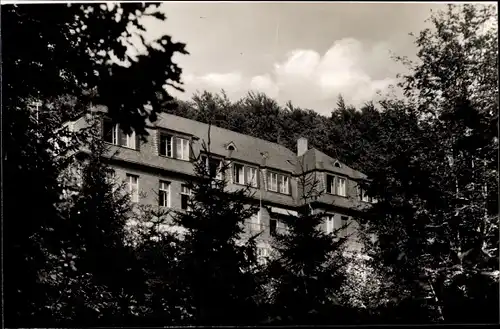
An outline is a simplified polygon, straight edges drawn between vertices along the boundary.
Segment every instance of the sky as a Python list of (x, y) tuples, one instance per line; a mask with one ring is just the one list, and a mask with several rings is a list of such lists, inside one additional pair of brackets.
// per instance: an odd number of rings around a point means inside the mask
[(251, 91), (263, 92), (284, 104), (289, 100), (296, 106), (312, 109), (323, 114), (328, 114), (335, 106), (340, 93), (349, 104), (356, 105), (378, 99), (377, 92), (386, 93), (390, 85), (395, 83), (396, 74), (404, 71), (404, 67), (390, 58), (392, 53), (414, 57), (417, 51), (409, 32), (417, 33), (429, 25), (425, 21), (430, 15), (430, 10), (444, 9), (444, 5), (436, 3), (366, 3), (302, 2), (278, 3), (266, 2), (244, 3), (202, 2), (198, 3), (166, 2), (160, 6), (167, 17), (165, 22), (149, 19), (144, 21), (147, 31), (147, 38), (153, 39), (165, 34), (172, 36), (173, 41), (185, 43), (189, 55), (174, 56), (174, 60), (183, 70), (182, 76), (185, 93), (171, 93), (182, 99), (188, 99), (197, 91), (219, 92), (223, 88), (231, 99), (236, 100)]

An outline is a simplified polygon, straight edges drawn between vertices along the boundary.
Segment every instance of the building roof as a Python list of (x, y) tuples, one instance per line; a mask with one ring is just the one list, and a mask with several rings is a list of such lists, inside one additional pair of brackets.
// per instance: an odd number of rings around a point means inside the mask
[[(235, 146), (235, 150), (231, 154), (232, 158), (259, 165), (263, 160), (263, 155), (267, 155), (265, 162), (267, 167), (278, 169), (291, 173), (295, 171), (295, 165), (297, 158), (296, 153), (281, 145), (212, 125), (210, 128), (210, 152), (222, 156), (228, 156), (228, 151), (227, 146), (231, 143)], [(160, 113), (157, 120), (152, 126), (168, 129), (195, 136), (208, 143), (208, 135), (209, 125), (201, 122), (165, 113)]]
[[(219, 156), (227, 157), (229, 153), (227, 146), (230, 144), (236, 148), (230, 153), (232, 158), (257, 165), (265, 164), (267, 167), (276, 169), (291, 173), (299, 173), (303, 171), (318, 170), (327, 171), (337, 173), (356, 179), (367, 179), (366, 175), (358, 171), (351, 168), (337, 160), (314, 148), (310, 148), (303, 155), (298, 157), (295, 152), (281, 145), (261, 139), (212, 125), (210, 128), (210, 152)], [(148, 126), (155, 128), (162, 128), (198, 137), (202, 141), (208, 142), (208, 124), (178, 116), (166, 113), (159, 113), (157, 121), (152, 123), (148, 120), (146, 120)], [(106, 113), (105, 107), (101, 106), (95, 109)], [(263, 158), (264, 154), (266, 158), (265, 163)], [(340, 165), (336, 167), (336, 162)]]
[(298, 157), (299, 160), (297, 164), (297, 171), (323, 170), (338, 173), (352, 178), (359, 179), (366, 179), (367, 176), (360, 172), (351, 168), (337, 160), (314, 148), (307, 150), (302, 156)]

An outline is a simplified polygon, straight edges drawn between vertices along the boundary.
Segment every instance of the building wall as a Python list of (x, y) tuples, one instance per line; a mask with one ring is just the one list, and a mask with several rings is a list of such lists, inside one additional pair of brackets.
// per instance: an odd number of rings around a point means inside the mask
[[(159, 138), (158, 129), (146, 128), (148, 135), (145, 142), (141, 141), (137, 150), (127, 148), (114, 145), (110, 145), (109, 155), (114, 161), (113, 165), (119, 178), (125, 181), (127, 173), (139, 176), (139, 189), (142, 195), (139, 200), (141, 204), (158, 205), (159, 181), (164, 180), (170, 182), (170, 204), (172, 209), (179, 210), (181, 203), (180, 193), (182, 184), (188, 177), (194, 175), (194, 167), (192, 162), (160, 156), (158, 150), (158, 144)], [(326, 193), (326, 173), (322, 171), (315, 171), (308, 174), (306, 178), (310, 185), (314, 180), (318, 180), (318, 187), (323, 193), (317, 201), (327, 204), (335, 205), (339, 209), (334, 212), (336, 220), (340, 226), (340, 216), (352, 209), (361, 209), (368, 204), (359, 201), (357, 197), (356, 181), (346, 176), (346, 197), (339, 196)], [(286, 195), (267, 190), (266, 171), (271, 170), (280, 172), (279, 168), (264, 168), (259, 171), (259, 188), (249, 188), (257, 203), (261, 199), (264, 205), (274, 205), (281, 206), (286, 209), (292, 209), (302, 204), (303, 187), (299, 185), (297, 177), (290, 177), (290, 194)], [(261, 223), (263, 231), (259, 239), (264, 240), (268, 239), (270, 234), (269, 229), (272, 216), (266, 207), (261, 212)], [(198, 156), (201, 149), (201, 140), (194, 139), (185, 134), (178, 134), (191, 140), (192, 153)], [(227, 190), (234, 191), (243, 187), (232, 183), (232, 169), (225, 173), (228, 183)], [(75, 129), (81, 128), (86, 125), (83, 120), (79, 120), (74, 125)], [(251, 165), (258, 167), (262, 159), (256, 159)], [(250, 234), (250, 223), (246, 223), (245, 234)], [(348, 230), (353, 232), (358, 225), (354, 223)], [(228, 156), (225, 161), (233, 161)]]

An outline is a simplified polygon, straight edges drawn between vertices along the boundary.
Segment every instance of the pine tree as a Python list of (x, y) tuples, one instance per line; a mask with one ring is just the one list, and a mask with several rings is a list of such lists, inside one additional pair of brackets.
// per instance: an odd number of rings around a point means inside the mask
[(191, 197), (188, 203), (188, 210), (176, 213), (173, 222), (187, 229), (181, 240), (179, 283), (187, 290), (187, 304), (185, 308), (191, 313), (188, 323), (199, 325), (240, 325), (257, 323), (258, 309), (256, 299), (259, 294), (259, 287), (252, 272), (256, 262), (256, 247), (252, 240), (242, 241), (243, 226), (258, 210), (256, 206), (248, 203), (251, 194), (247, 188), (231, 192), (226, 189), (226, 174), (230, 164), (221, 161), (220, 167), (211, 165), (210, 140), (202, 146), (203, 154), (195, 156), (195, 169), (196, 177), (185, 183), (191, 192)]
[(180, 260), (182, 232), (172, 226), (172, 217), (175, 212), (171, 209), (163, 207), (158, 194), (158, 205), (140, 205), (134, 218), (135, 222), (131, 235), (139, 267), (143, 269), (145, 284), (144, 292), (145, 298), (138, 310), (138, 323), (144, 326), (154, 326), (177, 325), (186, 323), (189, 308), (186, 291), (180, 280)]
[(114, 170), (108, 166), (105, 159), (107, 148), (97, 133), (95, 125), (88, 146), (88, 157), (79, 161), (84, 161), (81, 172), (80, 185), (67, 203), (64, 212), (66, 216), (64, 225), (58, 228), (62, 244), (61, 251), (54, 256), (57, 266), (52, 267), (46, 274), (54, 288), (60, 291), (48, 301), (52, 308), (53, 316), (63, 325), (83, 324), (88, 325), (123, 325), (131, 320), (141, 297), (143, 279), (131, 246), (127, 245), (126, 226), (133, 209), (128, 195), (114, 177)]
[[(268, 274), (273, 283), (271, 298), (271, 323), (286, 324), (329, 324), (341, 322), (337, 298), (336, 294), (345, 280), (345, 259), (343, 254), (347, 237), (339, 238), (339, 232), (347, 227), (340, 228), (329, 234), (325, 233), (319, 226), (323, 223), (327, 215), (321, 211), (313, 211), (310, 205), (322, 192), (318, 188), (319, 182), (314, 175), (302, 174), (299, 178), (299, 188), (303, 191), (302, 196), (303, 206), (299, 211), (297, 217), (284, 217), (288, 229), (286, 233), (276, 235), (272, 243), (277, 255), (269, 264)], [(347, 318), (347, 311), (341, 317)]]
[[(179, 86), (180, 69), (170, 61), (175, 52), (185, 53), (183, 44), (172, 42), (167, 35), (144, 45), (148, 52), (133, 60), (126, 52), (128, 39), (143, 27), (139, 19), (148, 15), (165, 20), (164, 15), (153, 9), (158, 5), (134, 4), (104, 6), (99, 4), (3, 5), (1, 12), (2, 28), (11, 31), (2, 38), (3, 85), (2, 94), (2, 113), (6, 123), (2, 155), (5, 175), (3, 185), (5, 190), (3, 202), (4, 254), (4, 293), (6, 325), (10, 327), (52, 326), (56, 317), (46, 303), (60, 292), (46, 282), (46, 273), (56, 266), (64, 238), (65, 215), (60, 210), (65, 186), (60, 181), (61, 174), (65, 171), (72, 158), (68, 155), (82, 145), (73, 138), (78, 136), (61, 128), (64, 122), (88, 111), (90, 104), (98, 99), (112, 110), (112, 117), (126, 126), (133, 126), (138, 133), (144, 132), (144, 121), (148, 115), (144, 111), (144, 104), (152, 104), (151, 120), (160, 109), (158, 92), (165, 101), (171, 98), (162, 86), (166, 83)], [(128, 66), (109, 60), (114, 56), (133, 65)], [(69, 105), (61, 97), (72, 97), (77, 106)], [(26, 47), (18, 42), (19, 37), (31, 47)], [(19, 200), (25, 200), (24, 204), (19, 205)]]

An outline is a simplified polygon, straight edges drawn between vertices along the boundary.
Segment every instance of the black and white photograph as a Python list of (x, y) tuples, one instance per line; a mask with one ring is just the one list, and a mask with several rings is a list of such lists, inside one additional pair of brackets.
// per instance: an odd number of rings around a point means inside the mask
[(4, 328), (98, 328), (370, 326), (477, 324), (500, 324), (499, 220), (498, 7), (497, 2), (258, 1), (2, 1), (0, 6), (1, 138), (2, 307)]

